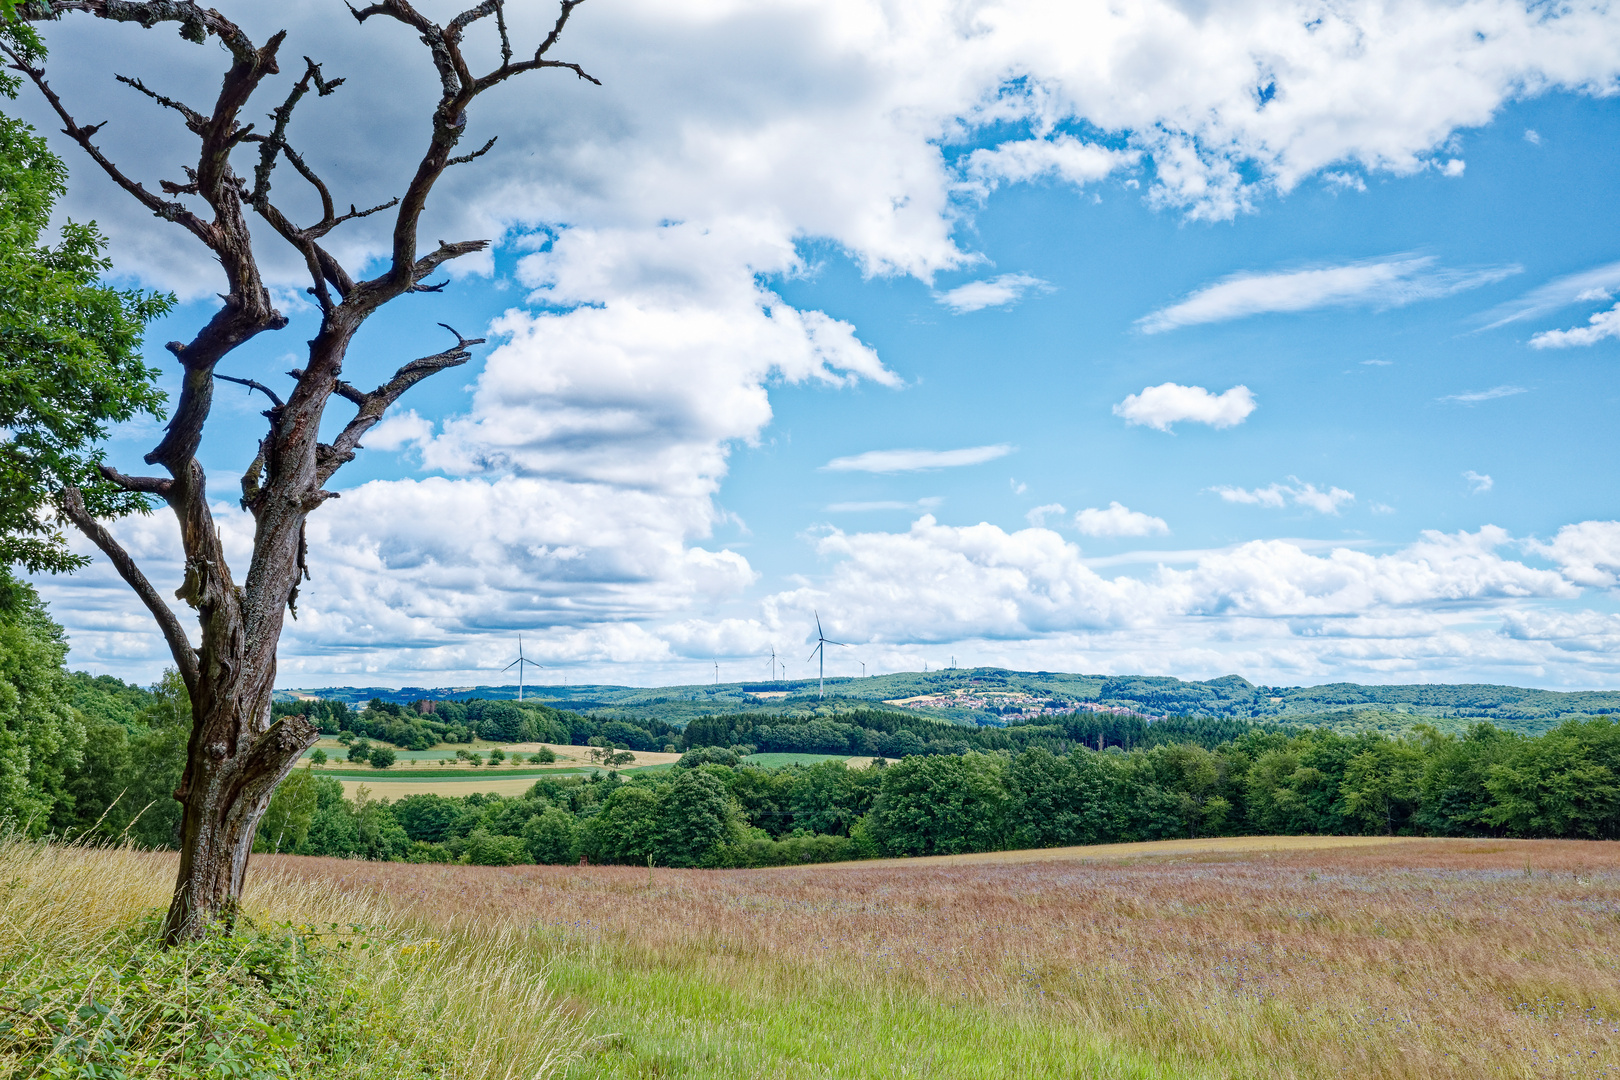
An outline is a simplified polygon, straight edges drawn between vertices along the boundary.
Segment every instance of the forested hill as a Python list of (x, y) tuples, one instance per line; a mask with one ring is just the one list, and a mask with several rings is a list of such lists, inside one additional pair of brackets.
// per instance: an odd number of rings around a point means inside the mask
[[(525, 696), (556, 708), (635, 720), (658, 719), (679, 726), (698, 716), (737, 712), (805, 716), (884, 704), (958, 722), (1000, 724), (1087, 708), (1119, 708), (1153, 717), (1177, 715), (1260, 720), (1337, 729), (1397, 731), (1422, 721), (1457, 730), (1483, 718), (1505, 729), (1531, 733), (1548, 730), (1564, 718), (1620, 714), (1620, 691), (1557, 691), (1483, 684), (1369, 685), (1342, 683), (1305, 687), (1257, 686), (1236, 675), (1201, 682), (1149, 676), (1102, 676), (965, 667), (925, 673), (907, 672), (861, 678), (828, 678), (825, 698), (818, 701), (816, 680), (738, 682), (647, 688), (604, 685), (528, 686)], [(280, 700), (317, 698), (357, 704), (375, 698), (403, 704), (423, 699), (514, 699), (516, 685), (439, 688), (328, 688), (277, 692)]]

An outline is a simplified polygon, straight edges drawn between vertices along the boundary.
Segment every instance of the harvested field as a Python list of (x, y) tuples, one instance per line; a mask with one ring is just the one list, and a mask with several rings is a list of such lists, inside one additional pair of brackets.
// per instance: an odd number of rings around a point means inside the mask
[(746, 871), (683, 871), (601, 867), (469, 868), (262, 857), (256, 871), (362, 893), (424, 928), (474, 925), (511, 934), (507, 941), (549, 964), (551, 986), (601, 1039), (570, 1076), (618, 1076), (1483, 1077), (1620, 1077), (1620, 844), (1595, 842), (1245, 838), (991, 856)]

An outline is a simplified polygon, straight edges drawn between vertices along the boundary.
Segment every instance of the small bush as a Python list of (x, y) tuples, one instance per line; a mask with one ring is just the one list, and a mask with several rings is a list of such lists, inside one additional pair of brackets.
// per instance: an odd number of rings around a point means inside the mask
[(542, 747), (529, 757), (530, 764), (544, 764), (553, 763), (558, 759), (556, 754), (550, 747)]
[(392, 767), (396, 761), (396, 754), (394, 750), (387, 748), (380, 747), (372, 750), (369, 759), (372, 767), (378, 769), (386, 769)]
[(715, 764), (734, 767), (739, 763), (739, 756), (730, 749), (719, 747), (701, 747), (685, 752), (676, 763), (677, 768), (691, 769), (706, 764)]
[(316, 749), (312, 754), (310, 760), (317, 766), (324, 766), (328, 761), (328, 756), (323, 749)]
[(476, 829), (468, 836), (466, 846), (466, 861), (473, 865), (498, 866), (527, 864), (533, 861), (524, 838), (491, 834), (482, 829)]
[(348, 760), (353, 763), (365, 763), (370, 759), (371, 749), (365, 739), (352, 744), (348, 753)]
[(489, 754), (489, 759), (492, 764), (498, 764), (502, 762), (506, 759), (506, 754), (503, 749), (496, 747), (491, 750)]

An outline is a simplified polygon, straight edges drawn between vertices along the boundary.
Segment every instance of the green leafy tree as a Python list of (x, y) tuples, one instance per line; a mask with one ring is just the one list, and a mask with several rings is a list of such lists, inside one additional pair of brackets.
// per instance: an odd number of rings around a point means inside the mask
[(534, 862), (541, 864), (564, 865), (577, 861), (578, 827), (573, 815), (557, 807), (549, 807), (541, 813), (532, 817), (524, 827), (523, 838)]
[(68, 647), (61, 627), (53, 622), (32, 587), (15, 579), (0, 566), (0, 819), (34, 834), (44, 830), (59, 802), (65, 802), (67, 812), (73, 810), (73, 796), (66, 788), (67, 773), (81, 761), (86, 731), (76, 712), (66, 701), (66, 679), (61, 666)]
[(385, 747), (376, 747), (371, 750), (369, 756), (369, 764), (376, 769), (388, 769), (396, 763), (397, 757), (396, 753), (393, 749)]
[(586, 822), (582, 837), (583, 852), (594, 862), (623, 863), (643, 866), (648, 855), (658, 853), (659, 797), (650, 786), (638, 782), (621, 786), (604, 800), (600, 811)]
[(352, 763), (364, 763), (370, 760), (372, 748), (366, 740), (362, 739), (350, 746), (348, 753), (348, 760)]
[(680, 771), (663, 788), (658, 798), (656, 856), (660, 862), (673, 867), (691, 867), (709, 864), (722, 844), (741, 840), (743, 833), (740, 816), (723, 783), (706, 769)]
[(268, 852), (295, 851), (305, 844), (317, 806), (317, 778), (307, 768), (294, 770), (276, 789), (260, 822), (255, 850)]
[(1593, 720), (1568, 722), (1538, 738), (1521, 742), (1507, 761), (1489, 766), (1486, 785), (1496, 804), (1483, 815), (1487, 822), (1504, 827), (1510, 835), (1530, 837), (1576, 837), (1620, 839), (1620, 724), (1604, 716)]
[[(145, 413), (161, 419), (164, 396), (140, 355), (145, 324), (172, 308), (173, 297), (108, 287), (99, 278), (110, 266), (105, 241), (93, 223), (62, 222), (55, 245), (41, 242), (57, 201), (65, 192), (66, 168), (27, 124), (0, 113), (0, 426), (7, 434), (0, 446), (0, 565), (19, 563), (32, 572), (76, 570), (89, 560), (68, 550), (57, 513), (64, 490), (77, 487), (89, 512), (100, 519), (149, 510), (147, 495), (122, 489), (100, 473), (107, 427)], [(38, 63), (44, 51), (30, 29), (9, 22), (10, 12), (2, 12), (0, 37), (26, 63)], [(15, 98), (18, 80), (10, 75), (0, 78), (0, 95)]]
[(895, 854), (920, 855), (995, 850), (1001, 846), (1008, 799), (1001, 760), (974, 752), (969, 754), (910, 757), (884, 770), (882, 788), (872, 812), (874, 830), (887, 851)]
[(317, 749), (311, 754), (310, 759), (315, 766), (320, 767), (326, 765), (329, 758), (324, 749)]
[(473, 831), (466, 840), (466, 861), (473, 865), (502, 866), (526, 864), (532, 861), (527, 844), (522, 837), (494, 834), (482, 828)]
[(1407, 830), (1411, 818), (1421, 802), (1424, 762), (1421, 750), (1410, 742), (1379, 741), (1349, 760), (1341, 787), (1348, 816), (1368, 832), (1390, 834)]

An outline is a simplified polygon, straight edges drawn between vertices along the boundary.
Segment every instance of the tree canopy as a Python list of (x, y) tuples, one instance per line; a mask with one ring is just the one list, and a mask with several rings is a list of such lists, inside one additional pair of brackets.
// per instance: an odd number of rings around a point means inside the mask
[[(64, 488), (78, 486), (91, 512), (102, 519), (148, 509), (147, 496), (118, 488), (100, 473), (108, 426), (144, 413), (161, 419), (165, 397), (141, 356), (143, 328), (174, 305), (173, 296), (109, 286), (100, 277), (111, 268), (104, 239), (94, 223), (62, 222), (55, 245), (44, 241), (57, 202), (65, 192), (67, 169), (28, 124), (0, 113), (0, 431), (0, 564), (20, 564), (32, 572), (73, 570), (89, 561), (69, 550), (52, 506)], [(28, 27), (0, 25), (0, 36), (27, 59), (36, 59), (44, 52)], [(15, 98), (17, 79), (0, 79), (0, 94)]]

